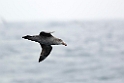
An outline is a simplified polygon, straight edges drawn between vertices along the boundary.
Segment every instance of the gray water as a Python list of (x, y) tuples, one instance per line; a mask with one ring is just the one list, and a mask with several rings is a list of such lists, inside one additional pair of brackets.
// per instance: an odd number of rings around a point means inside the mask
[[(25, 23), (27, 22), (9, 23), (4, 23), (4, 22), (0, 24), (0, 83), (124, 83), (124, 21), (119, 20), (121, 21), (82, 21), (60, 22), (31, 22)], [(53, 46), (53, 49), (51, 53), (43, 62), (39, 63), (38, 64), (38, 59), (41, 51), (41, 47), (38, 43), (27, 40), (22, 39), (21, 37), (25, 35), (32, 35), (39, 34), (40, 31), (54, 31), (56, 32), (52, 34), (56, 37), (63, 39), (68, 45), (67, 47), (61, 45), (59, 46)]]

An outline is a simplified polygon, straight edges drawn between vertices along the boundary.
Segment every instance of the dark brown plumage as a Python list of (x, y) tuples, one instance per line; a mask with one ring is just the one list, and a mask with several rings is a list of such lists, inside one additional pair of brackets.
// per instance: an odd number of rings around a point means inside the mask
[(42, 31), (42, 33), (41, 31), (39, 35), (29, 36), (31, 35), (23, 36), (22, 38), (26, 39), (40, 43), (42, 50), (41, 54), (40, 55), (39, 62), (43, 61), (50, 53), (52, 49), (52, 46), (50, 45), (61, 45), (59, 44), (67, 46), (67, 44), (62, 41), (62, 40), (51, 35), (51, 32), (46, 32)]

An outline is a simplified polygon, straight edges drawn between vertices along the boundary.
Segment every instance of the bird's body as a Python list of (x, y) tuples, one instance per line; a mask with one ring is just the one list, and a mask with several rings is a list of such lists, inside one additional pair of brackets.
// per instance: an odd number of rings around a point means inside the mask
[(42, 47), (42, 51), (40, 55), (39, 62), (40, 62), (46, 58), (50, 53), (52, 49), (52, 46), (50, 45), (60, 45), (61, 44), (67, 46), (67, 44), (62, 41), (62, 40), (51, 35), (51, 32), (46, 32), (42, 31), (42, 32), (39, 33), (41, 34), (32, 36), (28, 35), (23, 37), (22, 38), (26, 39), (40, 43), (41, 47)]

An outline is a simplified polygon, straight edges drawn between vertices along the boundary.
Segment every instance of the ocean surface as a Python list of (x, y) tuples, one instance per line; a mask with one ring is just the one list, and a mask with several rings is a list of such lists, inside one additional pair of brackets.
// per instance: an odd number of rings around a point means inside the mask
[[(0, 24), (0, 83), (124, 83), (124, 20), (113, 20), (109, 21), (81, 21), (59, 22), (14, 22), (10, 23), (4, 22)], [(22, 36), (27, 35), (36, 35), (40, 33), (40, 31), (55, 31), (54, 36), (60, 38), (65, 42), (66, 42), (68, 46), (59, 45), (57, 46), (53, 46), (53, 49), (51, 53), (43, 62), (39, 63), (38, 60), (40, 55), (41, 49), (40, 45), (38, 43), (31, 41), (22, 39)]]

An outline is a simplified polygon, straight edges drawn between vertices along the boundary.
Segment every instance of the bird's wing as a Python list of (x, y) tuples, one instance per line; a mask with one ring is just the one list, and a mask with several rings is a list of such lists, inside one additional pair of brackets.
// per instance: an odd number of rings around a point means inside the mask
[(40, 44), (42, 48), (42, 51), (40, 55), (39, 62), (43, 61), (50, 53), (52, 49), (52, 46), (48, 45)]
[(27, 35), (22, 37), (22, 38), (26, 39), (37, 42), (40, 42), (40, 37), (37, 35), (33, 36)]
[(52, 36), (51, 33), (53, 32), (46, 32), (42, 31), (42, 33), (41, 31), (39, 35), (42, 36), (47, 37), (51, 37)]

